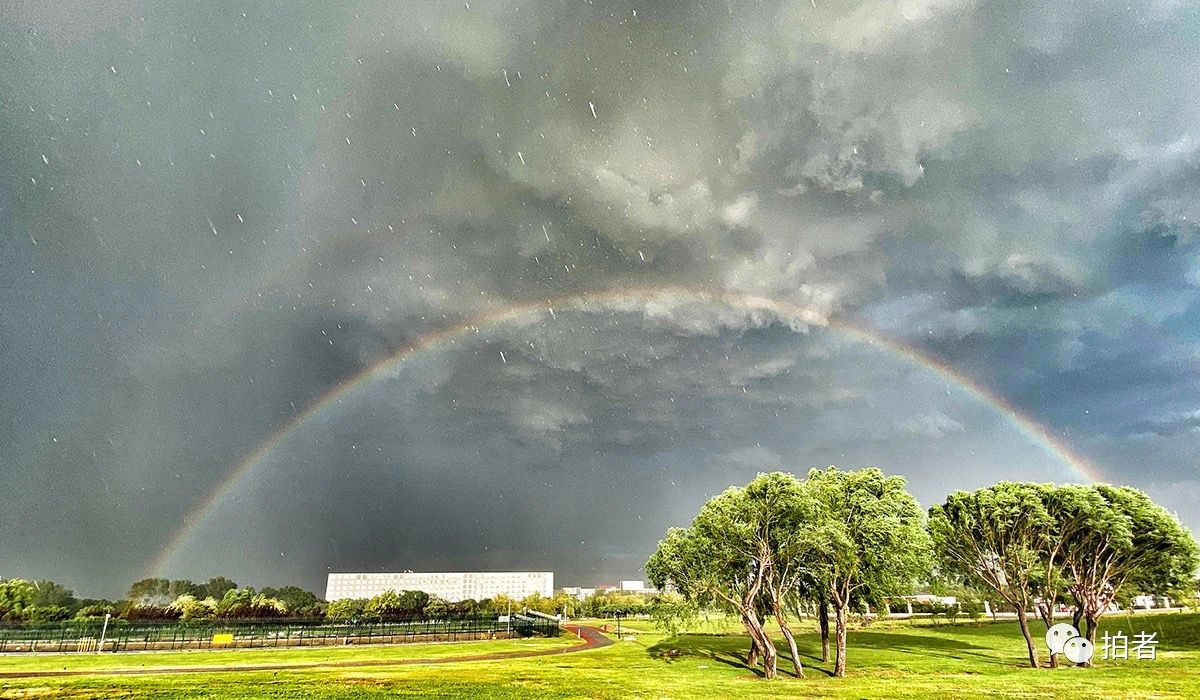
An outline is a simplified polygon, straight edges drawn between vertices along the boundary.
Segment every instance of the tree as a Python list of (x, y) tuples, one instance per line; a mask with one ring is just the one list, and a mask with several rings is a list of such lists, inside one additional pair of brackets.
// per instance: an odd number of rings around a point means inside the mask
[(446, 619), (450, 609), (448, 601), (432, 595), (422, 611), (424, 619), (439, 620)]
[[(388, 590), (368, 600), (364, 606), (364, 613), (376, 619), (385, 620), (410, 619), (419, 618), (426, 614), (431, 598), (427, 593), (420, 591), (402, 591), (398, 593), (393, 590)], [(446, 610), (442, 610), (443, 617)]]
[(169, 594), (170, 580), (163, 578), (146, 578), (132, 584), (127, 598), (138, 607), (167, 605), (174, 598)]
[(198, 597), (210, 597), (220, 601), (228, 591), (239, 588), (237, 583), (223, 576), (217, 576), (209, 579), (206, 583), (199, 585), (194, 593)]
[(432, 598), (429, 594), (423, 591), (411, 591), (408, 590), (399, 592), (399, 606), (396, 612), (397, 615), (412, 619), (418, 618), (422, 616), (426, 607)]
[(1070, 576), (1069, 589), (1077, 604), (1077, 614), (1086, 624), (1085, 636), (1094, 644), (1099, 620), (1126, 587), (1133, 592), (1148, 592), (1177, 595), (1186, 590), (1195, 574), (1198, 558), (1196, 542), (1175, 516), (1156, 504), (1144, 493), (1133, 488), (1096, 485), (1088, 488), (1094, 491), (1095, 497), (1079, 500), (1078, 517), (1086, 520), (1087, 526), (1074, 529), (1064, 543), (1064, 565)]
[(217, 617), (229, 619), (258, 618), (267, 618), (280, 617), (286, 613), (286, 607), (282, 602), (255, 592), (253, 588), (229, 589), (216, 605), (215, 613)]
[(308, 616), (319, 609), (321, 601), (315, 594), (294, 585), (289, 585), (278, 589), (268, 587), (260, 590), (262, 595), (278, 600), (284, 604), (291, 615)]
[[(697, 527), (700, 515), (690, 528), (671, 528), (645, 566), (646, 574), (656, 587), (662, 589), (669, 583), (687, 600), (699, 607), (722, 606), (738, 614), (750, 637), (753, 651), (747, 662), (752, 665), (754, 653), (761, 654), (765, 677), (775, 677), (775, 648), (763, 630), (756, 606), (763, 578), (753, 557), (717, 538), (711, 537), (710, 529)], [(729, 490), (717, 498), (728, 495)]]
[(118, 612), (116, 606), (111, 603), (105, 602), (103, 603), (89, 603), (84, 605), (77, 610), (75, 614), (75, 619), (82, 620), (87, 620), (95, 618), (101, 618), (107, 615), (114, 615)]
[(1043, 498), (1043, 487), (1036, 484), (1002, 482), (973, 492), (956, 491), (944, 503), (930, 509), (929, 526), (936, 551), (944, 567), (993, 590), (1015, 610), (1020, 628), (1027, 645), (1029, 662), (1032, 667), (1038, 668), (1038, 652), (1025, 615), (1034, 607), (1035, 580), (1043, 563), (1054, 524)]
[(521, 607), (525, 610), (530, 610), (546, 614), (552, 615), (556, 612), (555, 605), (555, 601), (538, 593), (532, 593), (521, 600)]
[(358, 620), (363, 617), (365, 608), (367, 601), (363, 599), (337, 599), (339, 600), (330, 601), (326, 609), (326, 618), (332, 621), (337, 621), (341, 622)]
[(564, 619), (573, 618), (579, 602), (574, 597), (569, 595), (562, 591), (558, 591), (553, 596), (551, 600), (553, 613), (558, 613), (563, 615)]
[(819, 578), (827, 583), (835, 617), (835, 676), (845, 676), (848, 614), (852, 606), (868, 600), (880, 605), (884, 597), (910, 593), (916, 581), (929, 574), (930, 542), (920, 507), (907, 489), (905, 480), (898, 476), (886, 476), (877, 467), (846, 472), (831, 468), (810, 471), (806, 483), (819, 505), (819, 515), (809, 525), (816, 546), (808, 545), (820, 570)]
[(497, 615), (507, 615), (515, 611), (520, 611), (520, 601), (516, 600), (504, 593), (499, 593), (491, 599), (491, 603), (494, 610)]
[(171, 580), (167, 588), (167, 594), (175, 599), (182, 595), (188, 595), (197, 596), (204, 592), (203, 587), (194, 583), (189, 580), (184, 579), (180, 580)]
[(28, 622), (37, 623), (61, 621), (69, 618), (71, 613), (67, 607), (60, 605), (32, 605), (25, 608), (22, 612), (22, 620)]
[[(1096, 532), (1108, 529), (1107, 519), (1109, 507), (1095, 487), (1083, 485), (1032, 485), (1038, 489), (1053, 525), (1046, 542), (1041, 563), (1033, 579), (1036, 609), (1047, 629), (1054, 625), (1054, 608), (1070, 585), (1072, 575), (1067, 566), (1072, 554)], [(1050, 651), (1050, 667), (1058, 667), (1058, 653)], [(1078, 629), (1080, 612), (1073, 622)]]
[[(653, 584), (661, 589), (670, 583), (688, 600), (702, 606), (717, 603), (727, 607), (738, 614), (751, 640), (752, 648), (747, 660), (750, 665), (756, 656), (761, 656), (764, 676), (773, 679), (777, 673), (777, 650), (764, 628), (760, 614), (763, 593), (773, 564), (772, 531), (783, 518), (783, 503), (771, 499), (771, 488), (754, 489), (732, 487), (705, 503), (688, 529), (672, 528), (644, 567)], [(770, 479), (773, 475), (760, 475), (757, 479)]]
[(36, 606), (59, 606), (72, 609), (76, 606), (78, 602), (74, 596), (73, 591), (61, 585), (49, 580), (41, 580), (33, 583), (34, 591), (32, 604)]
[(686, 625), (696, 620), (700, 609), (677, 592), (664, 592), (656, 596), (651, 606), (650, 614), (656, 626), (662, 630), (672, 635), (677, 634)]
[(15, 578), (16, 579), (0, 580), (0, 619), (9, 620), (20, 620), (25, 609), (33, 605), (35, 590), (33, 584), (23, 579)]
[(793, 475), (778, 472), (758, 476), (745, 487), (749, 500), (762, 511), (760, 517), (766, 524), (764, 534), (772, 559), (764, 585), (765, 606), (776, 621), (787, 643), (797, 677), (805, 677), (794, 635), (787, 621), (788, 602), (815, 580), (817, 568), (813, 563), (818, 560), (821, 543), (811, 526), (820, 519), (820, 505), (812, 495), (811, 489), (806, 489)]
[(174, 600), (169, 608), (179, 613), (179, 619), (186, 621), (210, 618), (216, 614), (218, 605), (214, 598), (197, 599), (193, 594), (183, 594)]

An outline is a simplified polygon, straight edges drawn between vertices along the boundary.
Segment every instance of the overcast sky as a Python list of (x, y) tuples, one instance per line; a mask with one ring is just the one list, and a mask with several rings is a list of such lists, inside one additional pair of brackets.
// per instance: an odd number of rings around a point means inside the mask
[[(762, 470), (874, 465), (905, 476), (922, 503), (999, 479), (1080, 480), (1060, 459), (977, 392), (905, 355), (838, 329), (845, 323), (896, 339), (1002, 398), (1113, 481), (1143, 488), (1195, 530), (1200, 520), (1200, 12), (1191, 2), (990, 3), (961, 0), (621, 2), (574, 0), (318, 3), (15, 2), (0, 3), (0, 574), (55, 579), (85, 594), (114, 596), (148, 573), (201, 579), (223, 574), (250, 585), (300, 584), (322, 592), (327, 571), (553, 569), (558, 586), (640, 577), (640, 567), (667, 527), (687, 523), (705, 498)], [(572, 294), (681, 286), (756, 295), (806, 311), (811, 322), (672, 294), (575, 305), (458, 335), (365, 382), (285, 436), (173, 551), (167, 544), (239, 463), (325, 393), (393, 353), (465, 320)]]

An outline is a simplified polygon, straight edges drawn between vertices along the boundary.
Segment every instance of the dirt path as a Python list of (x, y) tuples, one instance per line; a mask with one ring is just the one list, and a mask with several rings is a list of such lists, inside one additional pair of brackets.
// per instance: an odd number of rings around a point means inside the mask
[(566, 630), (573, 634), (577, 632), (584, 642), (567, 647), (524, 651), (504, 652), (436, 658), (421, 658), (386, 660), (375, 660), (369, 659), (304, 663), (291, 663), (208, 666), (173, 666), (136, 668), (6, 671), (0, 671), (0, 678), (25, 678), (82, 676), (139, 675), (210, 673), (224, 673), (244, 671), (314, 670), (335, 668), (372, 667), (400, 665), (426, 665), (538, 657), (572, 653), (609, 646), (614, 642), (595, 628), (567, 624)]

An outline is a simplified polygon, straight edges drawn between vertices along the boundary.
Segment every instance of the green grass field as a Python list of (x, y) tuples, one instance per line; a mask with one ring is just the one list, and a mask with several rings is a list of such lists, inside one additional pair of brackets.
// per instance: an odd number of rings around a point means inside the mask
[[(732, 623), (720, 620), (699, 624), (693, 632), (670, 638), (643, 621), (624, 626), (637, 636), (609, 647), (557, 656), (416, 666), (386, 666), (390, 661), (543, 648), (575, 643), (571, 638), (354, 648), (63, 656), (0, 656), (0, 671), (24, 669), (97, 669), (97, 675), (0, 680), (0, 698), (76, 697), (329, 698), (420, 696), (510, 698), (542, 697), (649, 698), (778, 697), (918, 698), (953, 695), (954, 699), (987, 697), (1148, 698), (1200, 697), (1200, 614), (1110, 616), (1107, 630), (1158, 632), (1158, 660), (1101, 662), (1094, 668), (1023, 669), (1024, 647), (1014, 622), (939, 624), (882, 621), (850, 632), (849, 676), (838, 680), (827, 675), (831, 665), (819, 663), (819, 640), (808, 626), (800, 640), (808, 672), (807, 679), (789, 677), (790, 663), (780, 660), (785, 677), (766, 682), (740, 663), (748, 643)], [(140, 676), (103, 676), (103, 669), (119, 666), (166, 666), (313, 662), (376, 659), (381, 666), (346, 668)]]

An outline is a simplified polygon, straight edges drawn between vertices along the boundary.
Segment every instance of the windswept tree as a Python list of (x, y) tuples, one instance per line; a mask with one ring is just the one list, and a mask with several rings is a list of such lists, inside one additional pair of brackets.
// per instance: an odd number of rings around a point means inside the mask
[(1068, 587), (1077, 604), (1076, 621), (1081, 617), (1086, 626), (1085, 636), (1094, 644), (1099, 620), (1124, 589), (1132, 594), (1146, 592), (1178, 595), (1187, 589), (1196, 571), (1198, 558), (1196, 542), (1174, 515), (1152, 501), (1145, 493), (1133, 488), (1098, 485), (1087, 487), (1095, 496), (1079, 500), (1076, 511), (1087, 526), (1073, 529), (1065, 541), (1064, 565), (1069, 577)]
[(705, 503), (689, 528), (672, 528), (660, 543), (645, 567), (646, 573), (656, 587), (665, 588), (668, 583), (689, 600), (701, 606), (718, 604), (738, 614), (751, 640), (753, 657), (756, 652), (761, 659), (764, 676), (773, 679), (777, 673), (777, 650), (764, 629), (759, 613), (763, 589), (772, 560), (767, 533), (772, 523), (763, 521), (763, 511), (754, 507), (744, 489), (732, 487)]
[(809, 526), (813, 538), (818, 542), (812, 564), (826, 584), (835, 619), (835, 676), (845, 676), (848, 613), (853, 605), (863, 601), (910, 593), (917, 580), (929, 574), (930, 544), (921, 508), (906, 488), (906, 481), (900, 476), (886, 476), (877, 467), (845, 472), (831, 467), (824, 470), (811, 470), (805, 483), (817, 503), (817, 516)]
[(945, 502), (930, 509), (929, 526), (935, 548), (943, 567), (994, 591), (1015, 610), (1020, 628), (1027, 645), (1029, 662), (1032, 667), (1038, 668), (1038, 652), (1025, 615), (1035, 607), (1036, 583), (1049, 544), (1054, 523), (1044, 501), (1044, 487), (1037, 484), (1002, 482), (973, 492), (956, 491)]
[(168, 604), (174, 599), (170, 594), (170, 580), (163, 578), (146, 578), (132, 584), (128, 593), (128, 598), (131, 603), (140, 606), (159, 606)]
[(34, 585), (27, 580), (15, 578), (14, 579), (0, 580), (0, 620), (21, 620), (25, 610), (33, 606), (36, 593)]
[(297, 586), (289, 585), (277, 589), (269, 587), (259, 590), (262, 595), (282, 601), (290, 613), (302, 613), (306, 616), (312, 616), (320, 610), (321, 600), (314, 594)]
[(197, 599), (193, 594), (184, 594), (176, 598), (169, 607), (174, 612), (178, 613), (179, 619), (187, 621), (211, 618), (217, 613), (217, 601), (211, 598)]
[(230, 590), (237, 589), (239, 584), (226, 577), (220, 576), (211, 578), (203, 584), (198, 584), (194, 593), (197, 597), (206, 598), (210, 597), (218, 601), (222, 600), (226, 593)]
[(41, 607), (61, 607), (71, 609), (76, 608), (78, 600), (74, 597), (73, 591), (51, 580), (41, 580), (33, 582), (34, 592), (33, 605)]
[[(1108, 529), (1105, 519), (1110, 509), (1095, 487), (1086, 485), (1072, 485), (1032, 484), (1038, 490), (1053, 524), (1033, 580), (1036, 610), (1048, 630), (1054, 625), (1054, 608), (1067, 591), (1073, 588), (1071, 571), (1068, 570), (1068, 563), (1080, 543), (1089, 539), (1093, 533)], [(1058, 653), (1050, 652), (1050, 667), (1058, 667)], [(1080, 613), (1073, 622), (1078, 628)]]
[(852, 605), (865, 600), (910, 592), (915, 581), (928, 572), (929, 542), (920, 507), (906, 489), (903, 478), (885, 476), (877, 468), (845, 473), (834, 468), (812, 471), (805, 482), (783, 473), (761, 474), (744, 488), (731, 488), (704, 504), (689, 529), (672, 528), (645, 567), (649, 578), (660, 589), (671, 583), (688, 601), (699, 606), (718, 604), (737, 612), (752, 642), (748, 665), (761, 658), (765, 677), (776, 676), (777, 653), (762, 620), (773, 616), (787, 642), (798, 676), (804, 672), (786, 612), (814, 599), (820, 608), (833, 603), (837, 634), (836, 675), (845, 675), (847, 616)]
[(766, 542), (771, 559), (763, 586), (764, 607), (775, 620), (787, 644), (797, 677), (804, 677), (804, 672), (794, 634), (786, 618), (789, 605), (814, 578), (818, 568), (818, 551), (822, 543), (812, 527), (821, 519), (820, 505), (808, 490), (791, 474), (777, 472), (758, 476), (744, 488), (749, 501), (759, 513), (758, 518), (762, 523), (762, 535)]

